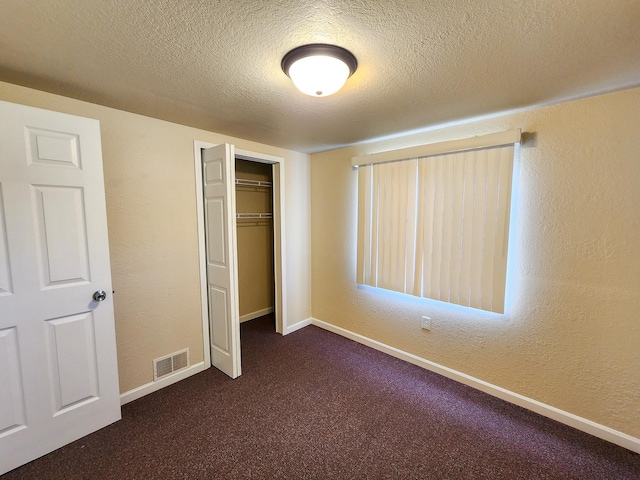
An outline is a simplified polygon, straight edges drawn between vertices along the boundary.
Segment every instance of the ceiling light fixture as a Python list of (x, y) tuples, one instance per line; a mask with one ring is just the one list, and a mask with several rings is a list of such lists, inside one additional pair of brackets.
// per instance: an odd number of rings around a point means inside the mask
[(344, 48), (327, 44), (309, 44), (292, 49), (283, 57), (281, 65), (282, 69), (291, 79), (296, 87), (305, 94), (318, 97), (328, 96), (340, 90), (347, 80), (357, 70), (357, 61), (354, 55)]

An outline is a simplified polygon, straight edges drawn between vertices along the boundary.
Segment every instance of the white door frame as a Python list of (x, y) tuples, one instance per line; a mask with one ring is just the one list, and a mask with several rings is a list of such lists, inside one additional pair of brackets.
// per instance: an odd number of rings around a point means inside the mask
[[(286, 330), (287, 323), (285, 281), (285, 238), (284, 205), (284, 158), (235, 148), (235, 158), (273, 165), (273, 175), (272, 183), (273, 197), (274, 265), (276, 331), (281, 334)], [(205, 221), (203, 199), (202, 160), (202, 150), (218, 145), (212, 143), (194, 140), (194, 162), (196, 194), (196, 202), (199, 260), (201, 309), (203, 340), (204, 368), (209, 368), (211, 363), (209, 315), (206, 268)], [(231, 247), (237, 250), (237, 243)]]

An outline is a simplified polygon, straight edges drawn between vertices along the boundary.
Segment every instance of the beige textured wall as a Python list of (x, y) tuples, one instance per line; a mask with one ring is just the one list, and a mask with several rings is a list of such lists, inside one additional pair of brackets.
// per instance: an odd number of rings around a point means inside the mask
[[(636, 437), (640, 437), (640, 183), (640, 144), (637, 131), (640, 121), (640, 88), (467, 123), (418, 134), (312, 155), (312, 316)], [(355, 287), (357, 173), (350, 167), (351, 156), (513, 129), (528, 132), (515, 168), (506, 315), (490, 314), (437, 302)], [(432, 316), (431, 332), (420, 330), (420, 315)]]
[(230, 142), (242, 149), (284, 157), (286, 201), (293, 206), (285, 205), (286, 236), (296, 237), (286, 252), (286, 278), (301, 280), (288, 283), (287, 311), (289, 325), (307, 319), (310, 315), (309, 159), (307, 155), (200, 130), (0, 82), (0, 99), (13, 102), (98, 119), (101, 127), (110, 249), (112, 270), (120, 384), (121, 393), (153, 381), (152, 359), (184, 348), (190, 347), (192, 365), (203, 360), (199, 275), (193, 141), (197, 140), (214, 143)]

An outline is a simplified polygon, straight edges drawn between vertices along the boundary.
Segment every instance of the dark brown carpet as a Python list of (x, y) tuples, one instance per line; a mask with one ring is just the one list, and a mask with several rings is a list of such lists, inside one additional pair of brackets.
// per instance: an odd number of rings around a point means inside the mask
[(274, 333), (270, 316), (242, 324), (243, 376), (233, 381), (213, 368), (122, 407), (123, 420), (3, 476), (1, 480), (54, 479), (406, 479), (640, 479), (640, 455), (608, 443), (455, 382), (312, 326), (284, 337)]

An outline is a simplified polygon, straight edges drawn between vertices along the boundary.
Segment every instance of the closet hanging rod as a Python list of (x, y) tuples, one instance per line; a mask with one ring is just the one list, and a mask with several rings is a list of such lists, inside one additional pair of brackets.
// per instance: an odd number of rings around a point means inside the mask
[(266, 181), (257, 180), (241, 179), (236, 179), (235, 181), (236, 185), (256, 187), (261, 187), (268, 188), (272, 187), (272, 182)]
[(236, 216), (237, 219), (271, 219), (272, 217), (272, 213), (237, 213)]

